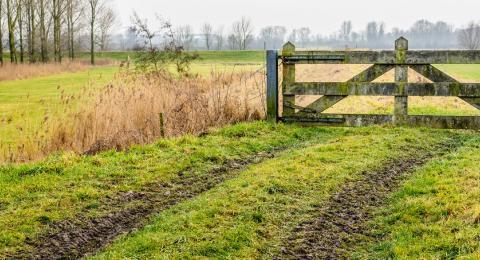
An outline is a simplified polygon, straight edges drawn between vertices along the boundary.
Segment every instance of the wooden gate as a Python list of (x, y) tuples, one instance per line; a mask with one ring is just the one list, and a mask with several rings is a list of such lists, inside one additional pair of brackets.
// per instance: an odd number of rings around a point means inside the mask
[[(458, 97), (480, 110), (480, 83), (461, 83), (430, 64), (480, 64), (480, 51), (461, 51), (457, 50), (437, 51), (408, 51), (408, 41), (402, 37), (395, 41), (395, 51), (296, 51), (294, 45), (290, 43), (285, 44), (280, 57), (276, 51), (267, 51), (267, 110), (268, 118), (288, 122), (298, 122), (345, 126), (359, 126), (390, 123), (398, 125), (425, 126), (439, 128), (480, 129), (480, 117), (472, 116), (442, 116), (408, 115), (408, 96), (415, 96)], [(345, 82), (297, 82), (295, 76), (295, 64), (373, 64), (369, 68)], [(328, 114), (323, 112), (348, 96), (393, 96), (395, 100), (394, 111), (393, 115)], [(279, 57), (282, 62), (283, 69), (282, 94), (283, 98), (282, 107), (283, 113), (279, 115), (278, 63)], [(408, 71), (409, 67), (429, 80), (433, 83), (408, 83)], [(298, 106), (296, 102), (297, 97), (303, 95), (317, 95), (322, 97), (306, 107)], [(373, 81), (392, 69), (395, 69), (395, 82), (389, 83), (377, 83)]]

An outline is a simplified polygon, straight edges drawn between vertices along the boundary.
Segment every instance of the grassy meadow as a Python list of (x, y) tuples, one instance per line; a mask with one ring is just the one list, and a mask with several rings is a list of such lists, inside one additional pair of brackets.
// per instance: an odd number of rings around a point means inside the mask
[[(361, 259), (480, 259), (480, 169), (478, 165), (480, 142), (477, 131), (378, 126), (355, 128), (305, 126), (261, 121), (264, 97), (263, 52), (200, 52), (200, 59), (192, 63), (192, 73), (199, 77), (183, 78), (163, 75), (157, 78), (139, 77), (120, 73), (119, 63), (134, 54), (116, 52), (98, 53), (100, 59), (114, 61), (104, 66), (89, 67), (72, 73), (62, 73), (0, 82), (0, 258), (93, 259), (181, 259), (199, 258), (228, 259), (332, 258)], [(455, 115), (480, 115), (478, 111), (458, 99), (411, 97), (410, 114)], [(333, 113), (393, 113), (393, 97), (350, 97), (327, 111)], [(296, 77), (300, 81), (345, 81), (366, 67), (365, 66), (299, 66)], [(3, 163), (17, 146), (32, 145), (45, 135), (55, 136), (56, 148), (31, 160)], [(480, 82), (480, 65), (436, 65), (441, 69), (462, 81)], [(325, 237), (337, 244), (333, 249), (317, 243)], [(394, 74), (390, 72), (379, 81), (391, 81)], [(304, 97), (301, 102), (306, 105), (316, 97)], [(366, 196), (371, 193), (380, 195), (375, 200)], [(423, 81), (415, 73), (409, 79)], [(87, 54), (80, 54), (80, 59), (88, 59)], [(92, 147), (91, 152), (84, 152), (86, 147)]]
[[(146, 226), (135, 232), (123, 235), (91, 258), (98, 259), (153, 258), (271, 258), (279, 255), (299, 224), (315, 218), (315, 208), (325, 203), (346, 183), (362, 179), (365, 172), (372, 171), (393, 160), (422, 156), (425, 150), (432, 153), (430, 162), (415, 169), (403, 186), (388, 199), (390, 203), (375, 210), (374, 218), (367, 223), (371, 233), (358, 244), (352, 257), (368, 258), (385, 257), (392, 258), (465, 257), (474, 259), (480, 251), (478, 240), (478, 191), (479, 172), (475, 163), (480, 141), (475, 132), (381, 127), (347, 128), (312, 127), (255, 122), (240, 124), (212, 131), (207, 135), (200, 137), (189, 136), (159, 141), (147, 146), (136, 146), (124, 152), (109, 151), (92, 156), (81, 157), (71, 154), (56, 155), (40, 162), (0, 168), (1, 216), (0, 256), (18, 256), (19, 252), (44, 252), (53, 245), (41, 243), (49, 238), (44, 235), (66, 226), (72, 232), (87, 232), (80, 227), (84, 221), (107, 218), (120, 212), (162, 202), (159, 198), (150, 200), (148, 196), (170, 197), (171, 186), (181, 194), (194, 189), (229, 162), (252, 156), (261, 157), (268, 152), (274, 154), (252, 164), (234, 168), (225, 180), (193, 198), (182, 198), (173, 206), (142, 220)], [(459, 148), (440, 154), (437, 149), (440, 143), (451, 143)], [(179, 181), (187, 176), (189, 180), (180, 186)], [(30, 239), (40, 239), (39, 244), (31, 243)]]

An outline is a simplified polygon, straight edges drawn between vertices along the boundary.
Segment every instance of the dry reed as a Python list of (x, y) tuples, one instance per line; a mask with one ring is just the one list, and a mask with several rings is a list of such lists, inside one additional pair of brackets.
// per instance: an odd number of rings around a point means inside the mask
[[(91, 67), (87, 62), (78, 60), (80, 61), (68, 61), (61, 63), (52, 63), (18, 64), (4, 63), (4, 65), (0, 67), (0, 81), (13, 80), (17, 80), (26, 79), (43, 76), (48, 76), (56, 74), (67, 73), (71, 73), (80, 71), (85, 70)], [(106, 60), (102, 60), (96, 65), (106, 65), (112, 62)]]
[(109, 84), (99, 91), (94, 92), (86, 90), (76, 95), (62, 97), (62, 103), (81, 104), (77, 106), (68, 106), (65, 116), (52, 118), (47, 115), (33, 137), (25, 139), (24, 143), (16, 144), (15, 148), (4, 149), (3, 162), (24, 162), (38, 159), (57, 151), (72, 151), (79, 154), (92, 154), (109, 149), (123, 150), (134, 144), (143, 144), (150, 143), (163, 136), (170, 137), (191, 134), (197, 135), (206, 132), (210, 128), (238, 122), (263, 118), (265, 113), (264, 96), (264, 77), (262, 71), (247, 73), (222, 73), (212, 72), (209, 77), (176, 78), (166, 74), (148, 76), (128, 73), (121, 73)]

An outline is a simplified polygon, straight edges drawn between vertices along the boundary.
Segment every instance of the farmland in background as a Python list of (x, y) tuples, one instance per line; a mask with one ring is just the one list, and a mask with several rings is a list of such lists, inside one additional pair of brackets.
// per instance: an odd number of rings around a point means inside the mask
[[(128, 60), (128, 56), (133, 57), (134, 53), (116, 52), (98, 53), (99, 60), (110, 61), (103, 66), (97, 67), (82, 66), (79, 72), (69, 73), (56, 72), (50, 76), (44, 76), (21, 80), (0, 81), (0, 118), (1, 130), (0, 150), (4, 160), (18, 149), (25, 149), (41, 136), (45, 137), (51, 134), (50, 126), (45, 127), (46, 121), (54, 121), (71, 114), (78, 109), (78, 101), (82, 100), (82, 104), (90, 97), (94, 99), (96, 90), (101, 90), (118, 75), (120, 62)], [(252, 71), (257, 73), (256, 79), (250, 83), (251, 96), (259, 97), (262, 91), (258, 89), (260, 74), (260, 81), (264, 62), (264, 53), (260, 51), (213, 51), (209, 52), (199, 52), (201, 58), (191, 64), (191, 73), (204, 78), (210, 78), (214, 75), (223, 74), (247, 74)], [(411, 97), (410, 114), (455, 115), (480, 115), (479, 111), (457, 98), (445, 98)], [(297, 71), (297, 79), (301, 81), (327, 80), (336, 81), (345, 81), (367, 67), (364, 65), (299, 65)], [(343, 113), (388, 114), (393, 112), (393, 98), (387, 97), (349, 97), (325, 112), (330, 113)], [(480, 81), (479, 65), (439, 65), (440, 69), (463, 81)], [(316, 97), (302, 97), (299, 103), (305, 105), (315, 100)], [(384, 81), (393, 81), (393, 71), (377, 80)], [(420, 81), (425, 80), (412, 71), (410, 77), (411, 81)], [(86, 59), (86, 54), (81, 54), (80, 59)], [(34, 152), (29, 152), (29, 157), (34, 158)], [(256, 109), (261, 111), (260, 105), (256, 105)], [(245, 84), (246, 89), (250, 88)]]

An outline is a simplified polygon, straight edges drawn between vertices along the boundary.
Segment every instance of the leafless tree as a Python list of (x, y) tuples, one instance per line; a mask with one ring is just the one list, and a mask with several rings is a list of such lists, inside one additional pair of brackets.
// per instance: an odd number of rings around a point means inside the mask
[(109, 41), (110, 41), (111, 36), (111, 32), (116, 23), (117, 19), (117, 16), (113, 9), (109, 7), (105, 7), (101, 12), (98, 18), (98, 27), (97, 42), (99, 46), (101, 51), (103, 51), (107, 50)]
[(85, 4), (83, 0), (66, 0), (67, 2), (66, 7), (67, 11), (66, 12), (67, 34), (67, 44), (68, 54), (69, 58), (73, 60), (75, 57), (75, 32), (79, 30), (80, 21), (85, 12)]
[(20, 4), (19, 0), (15, 1), (16, 0), (6, 0), (6, 7), (7, 21), (9, 46), (10, 52), (10, 59), (12, 63), (17, 62), (17, 51), (15, 43), (16, 43), (15, 38), (15, 32), (18, 20), (20, 16)]
[(239, 50), (246, 50), (249, 44), (252, 42), (253, 38), (253, 25), (251, 19), (248, 18), (244, 16), (238, 21), (233, 23), (231, 36), (232, 38), (235, 42), (235, 44)]
[(311, 37), (311, 29), (307, 27), (301, 27), (303, 28), (294, 29), (290, 35), (289, 38), (290, 41), (297, 44), (301, 47), (305, 47), (310, 43)]
[(193, 42), (194, 38), (193, 37), (193, 29), (190, 25), (186, 25), (184, 26), (180, 26), (175, 29), (175, 39), (177, 44), (181, 46), (186, 50), (187, 50), (191, 49)]
[(48, 27), (47, 22), (46, 11), (47, 5), (45, 1), (46, 0), (38, 0), (39, 15), (40, 35), (40, 43), (41, 61), (43, 62), (47, 62), (48, 60), (48, 46), (47, 48), (48, 33), (47, 29)]
[(88, 0), (89, 12), (90, 35), (90, 56), (91, 64), (94, 65), (95, 63), (95, 34), (96, 30), (97, 20), (102, 11), (104, 10), (106, 5), (105, 0)]
[(286, 28), (282, 26), (269, 26), (261, 29), (259, 36), (259, 40), (263, 42), (264, 43), (264, 47), (273, 49), (277, 49), (284, 43), (286, 32)]
[(65, 1), (63, 0), (52, 0), (52, 10), (51, 15), (53, 22), (53, 43), (54, 55), (54, 59), (57, 63), (62, 61), (62, 41), (61, 43), (62, 37), (62, 19), (65, 9)]
[(352, 33), (352, 27), (353, 29), (352, 22), (350, 21), (344, 21), (341, 26), (340, 31), (340, 36), (341, 40), (342, 40), (346, 43), (348, 43), (350, 41)]
[(205, 42), (205, 46), (207, 50), (210, 50), (212, 42), (213, 34), (213, 29), (212, 25), (208, 23), (204, 23), (201, 29), (201, 31), (203, 35)]
[(458, 38), (459, 44), (461, 47), (470, 50), (476, 50), (480, 49), (480, 24), (474, 22), (470, 22), (467, 26), (467, 27), (461, 30), (460, 30)]
[(216, 29), (214, 37), (215, 39), (215, 46), (216, 50), (222, 50), (224, 43), (225, 36), (224, 33), (224, 28), (225, 27), (221, 26)]
[(3, 58), (3, 29), (4, 31), (3, 24), (3, 0), (0, 0), (0, 65), (4, 66), (3, 65), (4, 61)]

